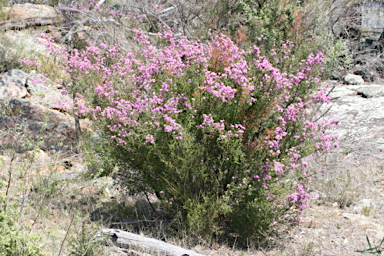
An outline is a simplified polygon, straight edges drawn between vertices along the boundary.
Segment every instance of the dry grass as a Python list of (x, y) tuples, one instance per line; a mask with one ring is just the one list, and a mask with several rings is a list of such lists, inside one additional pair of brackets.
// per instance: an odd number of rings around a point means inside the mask
[[(92, 246), (97, 253), (88, 255), (150, 255), (149, 252), (130, 251), (104, 245), (91, 243), (93, 236), (100, 227), (113, 227), (156, 238), (207, 255), (249, 256), (254, 255), (361, 255), (355, 251), (367, 248), (365, 236), (370, 236), (373, 244), (378, 244), (384, 231), (383, 227), (384, 219), (382, 215), (384, 207), (384, 173), (382, 164), (372, 159), (369, 166), (354, 165), (352, 160), (358, 157), (347, 153), (342, 149), (335, 153), (312, 160), (312, 168), (322, 167), (322, 172), (312, 172), (315, 179), (314, 189), (321, 197), (312, 200), (312, 205), (302, 217), (302, 222), (287, 234), (271, 239), (271, 248), (258, 248), (257, 244), (249, 244), (249, 248), (237, 248), (236, 240), (223, 244), (218, 244), (208, 247), (201, 241), (200, 245), (191, 244), (189, 234), (183, 233), (176, 236), (168, 231), (169, 223), (163, 220), (160, 215), (155, 214), (145, 195), (131, 195), (113, 184), (112, 178), (103, 178), (93, 179), (87, 178), (82, 155), (67, 151), (50, 151), (46, 152), (39, 150), (16, 153), (10, 149), (1, 152), (2, 158), (0, 178), (4, 185), (0, 192), (5, 193), (8, 184), (9, 188), (7, 201), (19, 202), (20, 217), (18, 221), (21, 226), (28, 226), (30, 234), (38, 234), (42, 236), (41, 245), (48, 255), (57, 255), (61, 249), (61, 255), (69, 255), (70, 251), (85, 245)], [(376, 203), (371, 207), (358, 207), (357, 202), (362, 199), (369, 199)], [(156, 208), (156, 200), (151, 198), (152, 205)], [(72, 163), (72, 168), (63, 163)], [(152, 220), (148, 221), (134, 222), (136, 220)]]
[[(67, 255), (81, 242), (73, 242), (89, 239), (83, 243), (91, 243), (92, 236), (101, 226), (118, 228), (153, 237), (187, 248), (191, 247), (187, 234), (172, 236), (167, 229), (167, 224), (154, 214), (144, 195), (130, 196), (112, 185), (111, 178), (101, 178), (94, 180), (87, 180), (81, 175), (85, 169), (80, 155), (62, 151), (45, 153), (41, 151), (18, 154), (12, 164), (9, 151), (3, 154), (2, 170), (7, 170), (11, 167), (12, 177), (10, 181), (8, 172), (1, 173), (1, 180), (5, 183), (10, 182), (8, 200), (20, 202), (20, 223), (29, 225), (31, 234), (35, 233), (42, 235), (41, 246), (49, 255), (56, 255), (62, 247), (62, 255)], [(380, 242), (375, 225), (383, 222), (382, 212), (383, 208), (383, 173), (382, 168), (363, 172), (359, 169), (349, 169), (349, 175), (341, 175), (345, 170), (334, 168), (333, 171), (325, 171), (317, 176), (316, 191), (327, 196), (314, 199), (312, 205), (302, 218), (302, 222), (287, 235), (277, 240), (272, 239), (271, 248), (259, 248), (254, 244), (250, 244), (248, 248), (236, 248), (236, 242), (225, 245), (217, 244), (209, 248), (203, 244), (193, 246), (192, 250), (207, 255), (330, 255), (360, 255), (354, 251), (366, 248), (365, 234), (372, 237), (373, 244)], [(363, 198), (370, 198), (378, 202), (372, 209), (363, 208), (361, 213), (356, 213), (356, 202)], [(124, 255), (124, 250), (94, 244), (105, 255)], [(364, 218), (359, 221), (345, 217), (346, 212)], [(124, 223), (139, 219), (157, 220), (155, 222)], [(149, 255), (148, 252), (130, 251), (132, 255)], [(66, 161), (74, 165), (69, 170), (61, 163)], [(85, 231), (89, 236), (80, 237)], [(340, 182), (329, 182), (336, 179)], [(5, 193), (4, 186), (1, 192)], [(331, 160), (321, 159), (326, 162)]]

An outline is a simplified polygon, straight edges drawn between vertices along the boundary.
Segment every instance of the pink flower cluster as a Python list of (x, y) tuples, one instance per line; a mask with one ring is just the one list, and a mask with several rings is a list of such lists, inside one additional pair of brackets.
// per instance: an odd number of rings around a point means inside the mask
[[(226, 35), (218, 35), (212, 43), (208, 44), (181, 37), (175, 37), (171, 31), (166, 31), (157, 36), (167, 43), (156, 45), (149, 40), (141, 30), (133, 29), (134, 37), (139, 46), (128, 52), (121, 50), (117, 45), (92, 45), (81, 51), (74, 50), (70, 55), (56, 49), (48, 39), (45, 43), (55, 54), (60, 53), (74, 84), (67, 88), (73, 93), (79, 93), (74, 104), (76, 115), (86, 116), (108, 128), (111, 137), (117, 144), (124, 145), (133, 140), (146, 146), (155, 146), (161, 136), (169, 136), (177, 140), (183, 140), (193, 133), (186, 125), (195, 121), (193, 129), (200, 129), (203, 134), (210, 133), (218, 140), (239, 142), (261, 150), (266, 153), (266, 161), (256, 166), (250, 166), (242, 177), (234, 177), (228, 187), (235, 187), (240, 191), (254, 191), (263, 188), (266, 200), (275, 201), (275, 208), (296, 204), (301, 210), (305, 208), (308, 197), (305, 184), (292, 184), (293, 193), (283, 200), (270, 191), (271, 184), (279, 182), (286, 175), (294, 171), (300, 172), (306, 177), (304, 170), (306, 163), (302, 161), (301, 148), (296, 146), (286, 147), (287, 140), (294, 140), (296, 145), (308, 140), (313, 141), (317, 152), (328, 151), (337, 145), (336, 141), (337, 137), (326, 133), (338, 120), (315, 122), (308, 119), (308, 112), (312, 103), (330, 101), (324, 91), (315, 91), (302, 98), (298, 97), (298, 90), (309, 90), (316, 80), (312, 70), (313, 66), (322, 61), (322, 54), (308, 56), (297, 70), (280, 70), (272, 65), (256, 45), (248, 50), (241, 50)], [(258, 108), (259, 117), (270, 121), (268, 127), (270, 132), (258, 144), (256, 141), (246, 142), (245, 138), (257, 137), (248, 119), (241, 118), (242, 112), (237, 112), (239, 116), (224, 120), (220, 109), (242, 108), (247, 111), (263, 103), (265, 114)], [(273, 48), (270, 55), (276, 57), (282, 53), (278, 63), (294, 61), (294, 56), (289, 56), (290, 43), (286, 43), (281, 52)], [(303, 124), (301, 128), (295, 129), (297, 123)], [(209, 113), (208, 109), (216, 109)]]

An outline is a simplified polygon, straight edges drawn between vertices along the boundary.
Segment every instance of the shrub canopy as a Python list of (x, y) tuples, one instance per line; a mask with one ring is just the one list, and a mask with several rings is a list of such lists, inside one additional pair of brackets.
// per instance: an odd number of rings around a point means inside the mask
[[(312, 104), (330, 101), (323, 91), (317, 91), (317, 67), (322, 60), (322, 54), (310, 55), (305, 60), (298, 60), (289, 53), (294, 44), (287, 42), (280, 47), (271, 49), (268, 56), (263, 56), (258, 46), (242, 49), (227, 36), (220, 34), (207, 43), (176, 36), (170, 31), (163, 31), (154, 42), (148, 39), (142, 31), (132, 29), (134, 39), (138, 44), (127, 52), (114, 45), (89, 46), (82, 50), (76, 50), (64, 57), (72, 82), (67, 90), (78, 95), (74, 103), (76, 115), (92, 119), (101, 135), (109, 140), (109, 158), (118, 164), (120, 180), (131, 189), (154, 193), (163, 203), (164, 208), (172, 217), (181, 219), (184, 227), (207, 238), (225, 231), (235, 231), (243, 238), (259, 236), (273, 226), (307, 207), (309, 177), (306, 173), (304, 157), (316, 152), (328, 151), (335, 146), (336, 136), (326, 133), (338, 120), (315, 122), (310, 118)], [(53, 43), (47, 42), (48, 47), (53, 47)]]

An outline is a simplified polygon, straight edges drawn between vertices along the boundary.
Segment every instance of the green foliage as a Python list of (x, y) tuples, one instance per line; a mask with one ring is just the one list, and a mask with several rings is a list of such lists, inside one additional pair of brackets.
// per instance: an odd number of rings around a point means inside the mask
[[(287, 3), (282, 4), (276, 1), (272, 12), (266, 7), (272, 7), (265, 2), (265, 10), (254, 11), (252, 5), (256, 1), (241, 1), (241, 10), (248, 12), (245, 21), (249, 27), (245, 32), (240, 30), (236, 46), (228, 37), (221, 35), (208, 44), (175, 38), (166, 31), (163, 37), (158, 34), (158, 44), (152, 44), (143, 37), (141, 31), (134, 31), (138, 44), (128, 55), (115, 46), (90, 47), (66, 57), (72, 82), (67, 88), (70, 93), (78, 93), (78, 100), (75, 104), (77, 114), (97, 121), (97, 128), (101, 136), (111, 141), (100, 140), (88, 146), (96, 155), (97, 176), (111, 168), (107, 161), (114, 162), (118, 168), (118, 180), (130, 190), (155, 194), (160, 200), (167, 215), (179, 221), (181, 229), (209, 240), (224, 233), (234, 232), (240, 235), (243, 243), (249, 238), (263, 238), (263, 233), (273, 229), (273, 224), (286, 215), (296, 215), (295, 208), (305, 208), (303, 201), (309, 196), (305, 191), (307, 179), (301, 168), (305, 164), (298, 159), (319, 150), (311, 143), (321, 139), (315, 135), (306, 141), (310, 124), (314, 126), (313, 133), (328, 127), (317, 128), (317, 124), (306, 122), (305, 113), (312, 99), (322, 101), (321, 95), (310, 95), (316, 87), (314, 64), (321, 62), (321, 56), (310, 55), (306, 61), (290, 55), (290, 42), (274, 50), (274, 45), (287, 40), (294, 34), (284, 22), (294, 25), (295, 12), (301, 8), (295, 0), (288, 3), (291, 11), (283, 11)], [(261, 56), (257, 46), (247, 51), (242, 51), (240, 42), (245, 38), (243, 34), (252, 29), (261, 18), (267, 18), (262, 27), (265, 39), (251, 38), (260, 43), (267, 57)], [(273, 27), (274, 15), (280, 15), (283, 19), (278, 27)], [(107, 150), (100, 155), (97, 151), (106, 146)], [(321, 140), (332, 141), (332, 137), (323, 136)], [(235, 11), (237, 4), (226, 6)], [(299, 64), (304, 66), (298, 70)]]
[(42, 256), (45, 254), (43, 252), (37, 244), (40, 240), (40, 238), (36, 236), (28, 235), (26, 227), (22, 227), (18, 226), (18, 221), (19, 217), (18, 208), (17, 204), (11, 204), (6, 201), (7, 200), (5, 196), (1, 196), (0, 201), (0, 233), (1, 237), (0, 242), (0, 256)]
[[(330, 78), (338, 78), (342, 77), (345, 72), (350, 68), (351, 68), (353, 63), (353, 59), (348, 50), (345, 40), (340, 38), (333, 43), (329, 44), (328, 45), (324, 59), (324, 65), (323, 76)], [(327, 39), (323, 40), (329, 42), (332, 38)]]
[(370, 216), (371, 214), (371, 208), (368, 207), (364, 207), (362, 210), (362, 214), (366, 216)]
[[(340, 78), (351, 66), (353, 60), (347, 48), (345, 40), (335, 38), (329, 34), (327, 21), (329, 16), (328, 12), (330, 5), (330, 1), (316, 0), (301, 1), (299, 0), (277, 0), (267, 1), (243, 0), (235, 2), (224, 0), (217, 1), (217, 2), (209, 13), (211, 18), (207, 20), (207, 27), (216, 28), (226, 27), (239, 46), (258, 44), (265, 55), (272, 49), (276, 49), (276, 45), (280, 45), (288, 41), (292, 42), (294, 46), (292, 52), (299, 61), (313, 52), (323, 52), (325, 57), (323, 62), (324, 67), (323, 78)], [(261, 35), (263, 35), (263, 40), (259, 42)]]
[(37, 195), (34, 195), (34, 200), (39, 201), (42, 203), (47, 199), (49, 198), (53, 198), (60, 194), (61, 190), (62, 192), (62, 187), (65, 186), (64, 182), (55, 180), (54, 179), (51, 174), (50, 176), (46, 177), (38, 177), (38, 179), (34, 184), (34, 189), (39, 192), (35, 194)]
[(247, 44), (252, 45), (257, 43), (260, 36), (264, 36), (263, 43), (266, 52), (287, 41), (290, 41), (296, 44), (306, 38), (305, 32), (303, 12), (303, 4), (298, 0), (273, 0), (269, 1), (241, 0), (236, 2), (225, 0), (218, 0), (215, 6), (220, 12), (213, 10), (211, 11), (217, 15), (217, 23), (222, 27), (228, 28), (230, 33), (234, 36), (236, 32), (241, 26), (245, 27), (247, 35)]
[(369, 248), (368, 249), (356, 251), (357, 252), (361, 253), (376, 254), (380, 254), (380, 256), (383, 251), (383, 247), (382, 246), (384, 242), (384, 237), (383, 239), (378, 246), (373, 247), (371, 244), (370, 240), (369, 240), (368, 236), (366, 237)]
[(213, 242), (212, 239), (212, 233), (216, 234), (220, 234), (223, 227), (219, 225), (221, 218), (232, 211), (231, 207), (228, 206), (224, 201), (225, 199), (214, 197), (209, 197), (205, 196), (202, 200), (191, 200), (187, 201), (184, 207), (187, 214), (186, 218), (182, 219), (187, 221), (188, 225), (188, 233), (199, 234), (204, 241), (209, 243)]
[[(259, 195), (257, 196), (257, 200), (254, 200), (253, 195), (245, 195), (246, 198), (240, 199), (238, 204), (233, 209), (230, 215), (233, 223), (239, 235), (243, 237), (250, 237), (255, 236), (255, 231), (252, 229), (257, 229), (256, 233), (260, 243), (265, 241), (262, 241), (265, 236), (271, 236), (276, 234), (274, 227), (275, 224), (283, 223), (288, 225), (294, 222), (295, 216), (285, 210), (281, 210), (277, 212), (271, 211), (272, 204), (263, 198), (263, 190), (259, 190)], [(280, 183), (274, 185), (271, 189), (274, 190), (274, 194), (279, 196), (282, 198), (289, 193), (290, 187), (290, 182)], [(282, 235), (283, 227), (280, 227), (280, 235)], [(284, 227), (286, 230), (287, 226)]]
[(278, 0), (266, 1), (242, 0), (238, 2), (239, 11), (244, 12), (244, 24), (248, 29), (248, 37), (252, 42), (256, 42), (260, 35), (264, 35), (265, 39), (264, 43), (267, 49), (267, 50), (272, 49), (274, 44), (280, 45), (282, 43), (288, 40), (292, 41), (294, 34), (294, 29), (299, 29), (301, 27), (295, 28), (295, 22), (297, 21), (301, 6), (300, 5), (300, 1), (294, 0), (283, 0), (285, 1)]
[(87, 223), (87, 220), (83, 220), (79, 219), (76, 223), (73, 228), (74, 235), (70, 237), (68, 242), (69, 246), (70, 255), (77, 256), (95, 256), (103, 254), (103, 250), (100, 242), (95, 240), (96, 231), (94, 225)]
[(81, 146), (84, 153), (84, 155), (88, 171), (86, 175), (90, 175), (93, 179), (94, 178), (112, 175), (115, 169), (115, 165), (112, 160), (111, 162), (109, 157), (110, 145), (109, 141), (103, 136), (92, 134), (83, 133), (82, 136)]
[(24, 58), (25, 56), (21, 45), (15, 45), (13, 41), (8, 36), (3, 33), (5, 32), (0, 32), (0, 73), (2, 73), (8, 71), (12, 69), (21, 69), (23, 65), (17, 61), (21, 58)]
[(8, 1), (6, 0), (0, 0), (0, 21), (7, 20), (9, 19), (9, 11), (7, 12), (3, 10), (3, 6), (4, 7), (7, 5)]
[[(145, 144), (140, 137), (154, 130), (129, 130), (133, 135), (125, 139), (126, 145), (108, 143), (110, 149), (105, 153), (105, 159), (114, 159), (119, 167), (119, 180), (130, 189), (134, 191), (148, 191), (156, 194), (163, 201), (163, 208), (168, 215), (180, 220), (178, 229), (184, 229), (189, 233), (203, 238), (207, 241), (224, 233), (235, 232), (243, 238), (262, 238), (267, 231), (271, 232), (272, 227), (271, 223), (285, 215), (290, 209), (282, 208), (277, 211), (274, 207), (274, 201), (266, 200), (266, 190), (261, 184), (246, 183), (246, 188), (238, 190), (236, 182), (241, 182), (248, 169), (259, 170), (268, 157), (266, 149), (262, 147), (265, 138), (273, 129), (278, 116), (274, 111), (274, 105), (264, 98), (262, 89), (254, 94), (259, 99), (252, 107), (248, 107), (244, 98), (249, 96), (238, 93), (233, 101), (223, 104), (219, 103), (214, 96), (202, 90), (198, 90), (198, 86), (204, 83), (205, 76), (203, 72), (195, 72), (200, 66), (193, 66), (185, 71), (186, 76), (172, 76), (172, 88), (177, 94), (194, 96), (192, 109), (185, 109), (177, 117), (177, 122), (183, 126), (185, 132), (181, 140), (175, 139), (172, 133), (156, 129), (156, 144)], [(257, 135), (255, 141), (247, 142), (251, 137), (235, 140), (220, 139), (220, 133), (212, 128), (196, 129), (203, 121), (203, 113), (213, 113), (214, 120), (226, 120), (227, 124), (240, 123), (250, 128), (249, 133)], [(271, 182), (268, 191), (283, 201), (291, 192), (292, 184), (296, 178), (293, 174), (283, 182)], [(171, 75), (165, 70), (156, 75), (156, 83), (151, 83), (152, 89), (161, 90), (162, 81), (167, 81)], [(282, 142), (281, 147), (287, 149), (295, 145), (299, 148), (305, 148), (304, 144), (294, 139), (292, 134)], [(107, 128), (111, 123), (101, 121), (97, 127), (104, 127), (102, 135), (106, 137), (115, 135)], [(295, 88), (297, 97), (305, 97), (308, 92), (308, 84)], [(150, 122), (150, 116), (143, 115), (139, 118), (142, 123)], [(103, 104), (94, 97), (92, 103), (96, 106)], [(251, 70), (251, 74), (257, 77), (259, 71)], [(247, 191), (248, 186), (254, 186), (258, 189)], [(212, 63), (211, 70), (221, 69)], [(118, 97), (130, 97), (121, 93)], [(296, 128), (301, 128), (299, 123)]]
[(74, 34), (72, 39), (71, 40), (70, 45), (72, 49), (82, 50), (89, 46), (89, 43), (84, 39), (80, 38), (78, 34)]

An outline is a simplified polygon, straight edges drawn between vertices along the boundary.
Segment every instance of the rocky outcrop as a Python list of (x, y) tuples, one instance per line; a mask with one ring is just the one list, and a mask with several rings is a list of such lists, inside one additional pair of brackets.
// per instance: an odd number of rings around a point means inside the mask
[(75, 141), (75, 131), (73, 118), (68, 115), (48, 108), (41, 105), (35, 104), (23, 99), (12, 99), (8, 102), (2, 102), (0, 103), (8, 106), (11, 114), (0, 119), (0, 130), (5, 131), (5, 135), (0, 138), (0, 146), (5, 147), (10, 146), (18, 148), (29, 149), (29, 146), (24, 144), (27, 142), (32, 140), (45, 150), (50, 145), (63, 143), (66, 145), (72, 145)]
[[(11, 146), (20, 147), (29, 140), (33, 140), (38, 142), (40, 147), (45, 149), (57, 144), (69, 146), (76, 144), (76, 136), (74, 118), (57, 107), (58, 100), (71, 101), (67, 95), (63, 95), (61, 90), (54, 86), (51, 81), (44, 79), (41, 75), (34, 71), (28, 74), (20, 70), (12, 70), (0, 76), (0, 109), (2, 114), (0, 117), (0, 129), (1, 133), (0, 140), (0, 147), (4, 147)], [(88, 127), (86, 122), (81, 120), (82, 127)]]
[(375, 168), (383, 162), (384, 158), (384, 95), (383, 93), (384, 85), (344, 85), (327, 83), (333, 88), (329, 93), (332, 99), (330, 105), (323, 105), (320, 109), (324, 114), (320, 120), (327, 119), (336, 118), (340, 120), (340, 124), (331, 131), (339, 136), (340, 148), (336, 150), (329, 156), (327, 161), (330, 163), (329, 168), (353, 169), (357, 165), (366, 168)]
[(24, 72), (20, 70), (12, 70), (0, 75), (0, 99), (20, 98), (24, 98), (28, 96), (29, 96), (29, 94), (25, 86), (28, 75)]
[(375, 41), (380, 38), (384, 31), (384, 5), (383, 1), (365, 1), (362, 6), (362, 17), (361, 33), (364, 38)]
[(47, 5), (35, 4), (25, 3), (27, 4), (15, 4), (11, 6), (13, 7), (7, 7), (3, 8), (3, 12), (7, 12), (9, 17), (9, 20), (19, 20), (35, 18), (58, 18), (58, 14), (57, 13), (53, 7)]
[(384, 86), (382, 85), (369, 85), (371, 86), (362, 87), (358, 89), (357, 88), (357, 93), (362, 96), (366, 98), (371, 98), (380, 97), (384, 96)]
[[(384, 151), (384, 98), (382, 92), (384, 88), (384, 85), (366, 85), (362, 86), (350, 85), (336, 85), (330, 93), (333, 102), (331, 106), (323, 106), (324, 110), (330, 107), (324, 118), (335, 118), (340, 119), (340, 126), (334, 129), (334, 132), (338, 134), (345, 145), (345, 147), (349, 146), (354, 148), (361, 147), (364, 152), (369, 151), (374, 151), (377, 153)], [(384, 159), (384, 155), (380, 156)]]
[(4, 30), (19, 29), (23, 29), (29, 27), (43, 26), (55, 24), (59, 21), (59, 16), (53, 7), (47, 5), (33, 4), (28, 4), (16, 4), (11, 7), (7, 7), (3, 8), (2, 12), (7, 13), (8, 19), (4, 21), (0, 21), (0, 28)]
[[(359, 30), (361, 34), (361, 39), (373, 41), (379, 40), (384, 31), (384, 2), (381, 0), (356, 1), (340, 0), (334, 0), (330, 9), (329, 20), (332, 26), (332, 32), (337, 36), (341, 35), (351, 28)], [(347, 33), (354, 33), (358, 31), (350, 31)]]
[(20, 20), (14, 20), (0, 21), (0, 28), (4, 30), (17, 30), (24, 29), (30, 27), (44, 26), (56, 24), (59, 20), (56, 18), (52, 18), (48, 17), (46, 18), (32, 18)]

